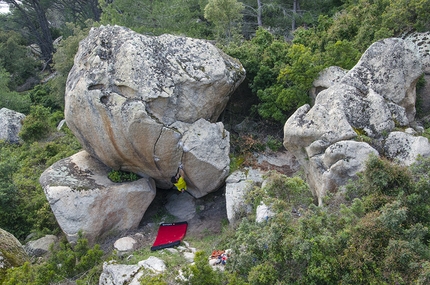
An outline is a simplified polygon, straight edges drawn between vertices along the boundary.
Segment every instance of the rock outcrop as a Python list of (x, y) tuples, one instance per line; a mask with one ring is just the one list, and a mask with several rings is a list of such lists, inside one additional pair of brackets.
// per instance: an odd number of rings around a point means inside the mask
[(0, 284), (4, 277), (5, 272), (8, 268), (17, 267), (23, 265), (27, 261), (29, 261), (29, 258), (20, 242), (10, 233), (0, 228)]
[(412, 153), (408, 150), (421, 148), (428, 143), (420, 139), (421, 147), (403, 147), (401, 151), (408, 151), (408, 155), (402, 156), (396, 155), (391, 144), (398, 144), (399, 139), (393, 139), (391, 133), (395, 127), (406, 127), (413, 123), (415, 115), (415, 90), (416, 82), (423, 72), (423, 65), (424, 59), (422, 53), (413, 42), (397, 38), (391, 38), (376, 42), (368, 48), (354, 68), (347, 72), (341, 79), (331, 76), (333, 84), (318, 94), (313, 107), (306, 105), (299, 108), (286, 122), (284, 128), (284, 147), (294, 154), (304, 169), (307, 176), (307, 181), (321, 205), (322, 199), (328, 191), (335, 191), (364, 168), (365, 161), (370, 154), (378, 155), (382, 154), (392, 158), (400, 159), (404, 157), (409, 163), (418, 154), (427, 154), (419, 151)]
[(4, 140), (10, 143), (20, 143), (19, 133), (22, 127), (22, 122), (25, 117), (25, 115), (21, 113), (5, 108), (0, 108), (0, 140)]
[(256, 186), (260, 186), (263, 181), (263, 172), (259, 170), (250, 168), (245, 170), (238, 170), (232, 173), (226, 180), (226, 193), (225, 191), (227, 217), (230, 223), (236, 222), (239, 217), (241, 213), (249, 213), (252, 209), (251, 205), (246, 204), (245, 199), (246, 194), (250, 191)]
[(80, 230), (91, 244), (107, 234), (137, 228), (146, 210), (155, 196), (155, 182), (150, 178), (142, 178), (134, 182), (115, 183), (108, 179), (110, 168), (91, 156), (84, 150), (70, 157), (57, 162), (43, 172), (40, 178), (40, 182), (53, 212), (61, 228), (70, 242), (76, 242)]
[(175, 174), (179, 164), (183, 163), (190, 192), (198, 198), (217, 189), (224, 181), (229, 171), (229, 134), (223, 127), (223, 123), (215, 123), (233, 92), (245, 78), (245, 71), (239, 62), (231, 58), (206, 41), (170, 35), (155, 37), (142, 35), (122, 27), (102, 26), (91, 30), (89, 36), (81, 42), (74, 64), (67, 81), (65, 99), (65, 116), (67, 124), (86, 150), (92, 155), (111, 168), (133, 172), (143, 177), (152, 177), (156, 182), (157, 187), (166, 188), (173, 187), (169, 179)]
[(29, 242), (25, 244), (24, 248), (27, 254), (32, 257), (40, 257), (48, 253), (52, 245), (58, 242), (58, 238), (54, 235), (47, 235), (43, 237), (36, 240), (29, 241)]

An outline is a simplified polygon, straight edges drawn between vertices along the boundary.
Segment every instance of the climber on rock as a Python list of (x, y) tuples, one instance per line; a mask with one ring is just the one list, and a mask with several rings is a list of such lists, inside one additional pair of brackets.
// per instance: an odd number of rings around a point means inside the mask
[(182, 163), (179, 167), (177, 172), (176, 175), (171, 178), (171, 181), (177, 189), (179, 191), (183, 193), (183, 192), (187, 190), (187, 185), (184, 179), (185, 174), (183, 168)]

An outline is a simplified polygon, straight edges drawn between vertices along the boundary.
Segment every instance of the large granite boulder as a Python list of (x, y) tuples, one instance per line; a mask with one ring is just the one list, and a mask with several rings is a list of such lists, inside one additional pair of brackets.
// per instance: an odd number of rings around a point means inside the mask
[[(356, 177), (356, 173), (362, 171), (366, 160), (369, 155), (385, 154), (384, 150), (392, 150), (391, 144), (399, 141), (394, 139), (385, 140), (395, 127), (407, 127), (414, 121), (415, 111), (415, 86), (418, 79), (423, 72), (423, 57), (415, 44), (411, 41), (395, 38), (391, 38), (376, 42), (368, 48), (354, 68), (349, 71), (340, 79), (336, 78), (328, 88), (320, 92), (316, 98), (314, 106), (305, 105), (299, 108), (287, 121), (284, 126), (284, 147), (294, 154), (304, 169), (307, 176), (307, 181), (321, 205), (322, 199), (328, 191), (335, 191), (350, 179)], [(408, 154), (407, 159), (412, 159)], [(409, 149), (405, 146), (403, 150)]]
[(0, 108), (0, 140), (4, 140), (10, 143), (20, 143), (19, 133), (22, 127), (22, 122), (25, 117), (25, 115), (21, 113), (5, 108)]
[(155, 182), (150, 178), (142, 178), (133, 182), (115, 183), (108, 178), (109, 168), (84, 150), (70, 157), (57, 162), (43, 172), (40, 178), (40, 182), (58, 223), (65, 234), (69, 242), (77, 241), (79, 231), (81, 231), (91, 244), (102, 238), (107, 234), (137, 228), (145, 212), (155, 196)]
[(224, 109), (232, 93), (245, 78), (245, 71), (238, 61), (228, 56), (207, 41), (169, 35), (155, 37), (138, 34), (126, 28), (115, 26), (104, 26), (91, 29), (88, 37), (81, 42), (67, 81), (65, 99), (65, 116), (67, 124), (87, 151), (111, 168), (134, 172), (144, 177), (152, 177), (160, 188), (172, 188), (170, 179), (176, 172), (179, 165), (183, 163), (190, 192), (197, 198), (217, 189), (224, 181), (229, 171), (229, 134), (223, 127), (222, 123), (215, 123), (217, 119)]
[(1, 284), (5, 275), (6, 270), (13, 267), (18, 267), (22, 265), (27, 261), (29, 261), (29, 258), (24, 249), (21, 243), (10, 233), (0, 228), (0, 284)]

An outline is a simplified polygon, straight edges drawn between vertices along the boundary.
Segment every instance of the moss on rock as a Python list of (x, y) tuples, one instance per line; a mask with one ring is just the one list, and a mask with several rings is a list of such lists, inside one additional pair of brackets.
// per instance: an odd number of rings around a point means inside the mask
[(17, 267), (22, 265), (29, 260), (28, 256), (20, 242), (10, 233), (0, 228), (0, 284), (3, 279), (7, 269), (13, 267)]

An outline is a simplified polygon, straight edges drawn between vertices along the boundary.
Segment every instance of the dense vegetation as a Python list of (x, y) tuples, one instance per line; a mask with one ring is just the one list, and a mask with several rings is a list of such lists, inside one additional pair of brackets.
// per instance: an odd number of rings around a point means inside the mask
[[(148, 35), (170, 33), (212, 40), (227, 53), (239, 59), (247, 71), (245, 91), (246, 99), (254, 103), (251, 109), (231, 116), (245, 116), (281, 127), (296, 108), (309, 102), (308, 92), (315, 77), (325, 67), (335, 65), (348, 69), (353, 67), (366, 48), (379, 39), (430, 30), (430, 0), (344, 0), (288, 1), (186, 0), (152, 1), (144, 0), (98, 0), (82, 1), (60, 0), (6, 0), (12, 12), (0, 16), (0, 108), (5, 107), (27, 115), (20, 136), (24, 141), (16, 146), (0, 141), (0, 227), (10, 232), (23, 242), (31, 232), (35, 238), (47, 233), (60, 233), (38, 180), (42, 172), (53, 163), (78, 151), (81, 147), (65, 125), (60, 131), (55, 128), (63, 118), (65, 83), (80, 41), (93, 26), (118, 24)], [(196, 266), (188, 268), (191, 284), (425, 284), (430, 281), (428, 177), (430, 162), (425, 159), (409, 169), (391, 165), (388, 161), (372, 158), (359, 180), (349, 185), (346, 194), (327, 198), (327, 208), (314, 207), (306, 185), (299, 177), (289, 178), (273, 174), (273, 185), (266, 189), (255, 189), (249, 196), (251, 205), (257, 205), (262, 201), (275, 207), (276, 215), (265, 223), (255, 224), (252, 216), (244, 218), (235, 231), (227, 229), (218, 243), (235, 251), (225, 274), (214, 275), (208, 271), (202, 253), (196, 257)], [(88, 269), (95, 264), (100, 265), (101, 256), (98, 248), (90, 249), (83, 240), (73, 248), (65, 243), (58, 249), (54, 249), (49, 261), (36, 265), (29, 264), (9, 272), (4, 284), (48, 284), (66, 278), (80, 278), (88, 284), (96, 284), (95, 280), (89, 281)], [(232, 155), (258, 150), (262, 143), (243, 143), (247, 138), (232, 138)], [(58, 263), (67, 264), (63, 272), (51, 273)], [(160, 276), (152, 284), (165, 284), (170, 277)], [(66, 256), (73, 256), (75, 262), (67, 260)], [(270, 145), (280, 146), (271, 138)], [(243, 161), (236, 156), (231, 161)]]

